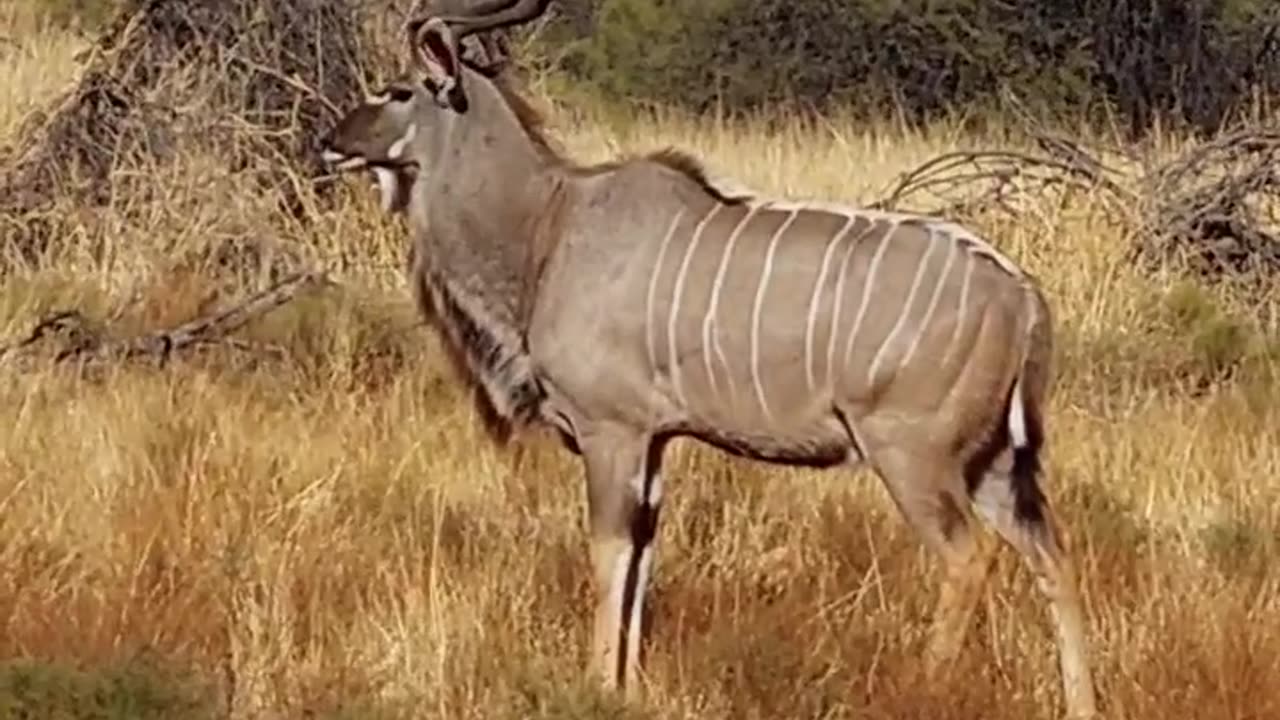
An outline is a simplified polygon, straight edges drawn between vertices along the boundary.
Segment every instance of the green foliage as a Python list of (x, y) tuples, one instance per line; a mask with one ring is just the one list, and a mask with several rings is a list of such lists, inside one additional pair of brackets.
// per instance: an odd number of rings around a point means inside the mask
[(1250, 353), (1254, 335), (1241, 320), (1222, 310), (1203, 288), (1186, 281), (1172, 289), (1164, 299), (1165, 311), (1173, 336), (1185, 340), (1187, 357), (1182, 369), (1184, 374), (1192, 376), (1201, 381), (1223, 380), (1237, 370)]
[(1207, 555), (1222, 571), (1233, 574), (1265, 574), (1269, 569), (1279, 542), (1274, 528), (1268, 528), (1262, 523), (1241, 517), (1231, 517), (1214, 521), (1203, 528), (1200, 533)]
[(712, 46), (700, 40), (734, 0), (604, 0), (593, 14), (594, 29), (588, 43), (580, 45), (580, 51), (567, 62), (608, 96), (664, 99), (673, 87), (695, 87), (712, 56)]
[(25, 662), (12, 662), (0, 665), (0, 718), (16, 720), (155, 720), (182, 718), (186, 720), (211, 720), (215, 715), (210, 704), (183, 683), (141, 667), (130, 667), (77, 670), (62, 666)]
[(566, 48), (564, 69), (611, 96), (666, 103), (700, 111), (719, 105), (740, 111), (799, 105), (823, 109), (838, 107), (876, 116), (893, 109), (911, 120), (998, 105), (1006, 89), (1036, 112), (1100, 118), (1117, 116), (1135, 133), (1168, 116), (1202, 129), (1213, 129), (1250, 99), (1255, 89), (1280, 93), (1280, 56), (1272, 30), (1280, 21), (1280, 10), (1260, 0), (1090, 0), (1079, 3), (1048, 3), (1041, 0), (763, 0), (603, 0), (595, 6), (583, 0), (565, 0), (568, 6), (558, 31), (546, 34), (544, 42)]

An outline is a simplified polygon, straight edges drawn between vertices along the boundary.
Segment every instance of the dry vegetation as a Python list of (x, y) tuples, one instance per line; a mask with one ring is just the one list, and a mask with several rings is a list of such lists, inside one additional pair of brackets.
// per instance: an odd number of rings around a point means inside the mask
[[(259, 290), (266, 279), (224, 269), (194, 248), (207, 238), (243, 239), (262, 227), (284, 228), (274, 240), (329, 271), (341, 288), (316, 288), (244, 329), (241, 343), (184, 355), (161, 369), (144, 364), (0, 370), (0, 715), (26, 717), (618, 718), (620, 714), (579, 682), (590, 603), (580, 470), (548, 437), (507, 451), (490, 445), (430, 334), (416, 320), (399, 273), (405, 248), (403, 227), (380, 216), (371, 190), (353, 182), (308, 230), (209, 158), (187, 157), (158, 175), (170, 204), (137, 205), (124, 196), (76, 229), (49, 263), (0, 277), (0, 342), (27, 334), (37, 317), (71, 306), (126, 331), (180, 324), (226, 293)], [(1275, 294), (1250, 297), (1132, 268), (1124, 228), (1110, 226), (1089, 195), (1027, 209), (1016, 219), (978, 219), (996, 243), (1042, 278), (1057, 311), (1059, 375), (1052, 407), (1048, 485), (1080, 558), (1100, 693), (1107, 718), (1280, 718), (1280, 405), (1274, 383), (1280, 364)], [(682, 443), (673, 448), (652, 603), (651, 701), (629, 718), (1049, 718), (1062, 712), (1051, 638), (1028, 574), (1004, 552), (953, 683), (929, 688), (918, 678), (920, 643), (936, 589), (932, 564), (871, 475), (765, 468)], [(555, 115), (565, 147), (584, 160), (674, 143), (702, 154), (716, 172), (784, 195), (867, 200), (899, 173), (938, 152), (982, 143), (939, 128), (924, 134), (840, 124), (765, 129), (667, 117), (632, 121), (590, 110)], [(82, 40), (41, 27), (21, 11), (0, 5), (10, 41), (0, 45), (0, 143), (12, 142), (20, 119), (69, 81)]]

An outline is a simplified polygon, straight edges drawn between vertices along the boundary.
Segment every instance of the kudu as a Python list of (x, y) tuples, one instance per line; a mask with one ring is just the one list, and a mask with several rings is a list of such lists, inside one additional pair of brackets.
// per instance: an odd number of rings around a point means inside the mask
[[(933, 677), (957, 656), (996, 548), (974, 532), (973, 511), (1025, 557), (1051, 607), (1067, 706), (1073, 717), (1095, 714), (1095, 697), (1087, 659), (1084, 615), (1073, 570), (1038, 482), (1052, 339), (1050, 309), (1033, 279), (972, 232), (936, 219), (725, 193), (710, 182), (694, 160), (673, 150), (589, 167), (575, 165), (548, 146), (536, 116), (504, 78), (459, 59), (458, 40), (468, 34), (527, 21), (544, 12), (549, 0), (478, 2), (468, 15), (416, 17), (407, 26), (415, 68), (346, 115), (323, 141), (324, 158), (341, 170), (370, 169), (382, 178), (391, 209), (406, 212), (414, 236), (410, 282), (421, 313), (439, 323), (493, 412), (513, 428), (541, 421), (557, 429), (585, 466), (592, 563), (598, 590), (591, 662), (607, 687), (635, 688), (639, 668), (641, 609), (651, 568), (661, 492), (660, 461), (667, 440), (688, 435), (738, 455), (770, 462), (871, 468), (881, 478), (901, 512), (939, 557), (945, 570), (927, 648), (925, 668)], [(418, 171), (410, 188), (398, 187), (408, 167)]]

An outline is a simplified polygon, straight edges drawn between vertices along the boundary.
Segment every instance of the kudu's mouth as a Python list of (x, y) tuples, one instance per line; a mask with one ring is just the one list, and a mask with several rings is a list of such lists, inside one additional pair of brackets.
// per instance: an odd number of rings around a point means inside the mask
[(369, 164), (366, 158), (356, 155), (350, 156), (336, 151), (330, 148), (324, 148), (321, 154), (321, 158), (325, 163), (330, 165), (336, 170), (342, 172), (350, 171), (362, 168)]
[(407, 203), (406, 194), (411, 179), (402, 176), (408, 166), (398, 164), (370, 162), (366, 157), (359, 155), (347, 155), (328, 147), (322, 149), (321, 158), (336, 171), (345, 173), (367, 168), (374, 176), (375, 184), (380, 192), (381, 206), (384, 211), (391, 212), (402, 208)]

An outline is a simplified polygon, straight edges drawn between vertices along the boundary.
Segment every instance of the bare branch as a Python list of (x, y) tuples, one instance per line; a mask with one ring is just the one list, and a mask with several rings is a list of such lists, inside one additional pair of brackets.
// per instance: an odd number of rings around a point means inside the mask
[[(931, 195), (946, 201), (946, 206), (920, 210), (929, 214), (952, 213), (963, 207), (975, 212), (988, 203), (1003, 204), (1011, 194), (1041, 195), (1052, 188), (1102, 189), (1120, 201), (1130, 201), (1132, 194), (1111, 178), (1118, 173), (1076, 144), (1046, 136), (1037, 136), (1038, 144), (1045, 154), (1041, 156), (1006, 150), (954, 151), (942, 154), (901, 175), (872, 206), (881, 209), (903, 208), (908, 199), (924, 195)], [(967, 191), (971, 197), (961, 202), (954, 198)]]
[(1000, 150), (955, 151), (939, 155), (900, 176), (872, 206), (883, 209), (909, 209), (931, 215), (965, 215), (991, 210), (1016, 214), (1018, 199), (1042, 199), (1047, 193), (1074, 190), (1100, 192), (1104, 208), (1131, 229), (1136, 240), (1135, 255), (1152, 261), (1187, 260), (1201, 272), (1211, 275), (1246, 274), (1261, 269), (1267, 274), (1280, 273), (1280, 129), (1240, 128), (1196, 145), (1166, 162), (1132, 162), (1135, 169), (1124, 170), (1101, 161), (1103, 156), (1117, 156), (1134, 161), (1132, 153), (1103, 150), (1047, 133), (1031, 133), (1035, 152)]
[(163, 365), (178, 351), (212, 345), (226, 345), (242, 351), (270, 349), (229, 337), (252, 319), (268, 313), (294, 299), (299, 291), (309, 286), (333, 284), (318, 272), (302, 272), (290, 276), (222, 311), (195, 319), (169, 329), (120, 339), (107, 338), (104, 333), (89, 330), (89, 324), (81, 313), (75, 310), (59, 311), (41, 320), (25, 338), (0, 348), (0, 361), (11, 359), (55, 334), (64, 335), (63, 346), (52, 355), (55, 363), (71, 360), (86, 361), (115, 361), (148, 357)]

